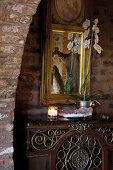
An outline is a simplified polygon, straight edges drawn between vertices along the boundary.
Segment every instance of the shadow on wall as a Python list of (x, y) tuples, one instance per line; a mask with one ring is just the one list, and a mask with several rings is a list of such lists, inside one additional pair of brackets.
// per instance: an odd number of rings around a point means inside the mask
[(38, 7), (37, 12), (33, 17), (32, 24), (31, 22), (29, 33), (26, 42), (23, 56), (22, 61), (21, 72), (19, 78), (17, 90), (16, 95), (15, 114), (14, 127), (14, 164), (15, 170), (27, 170), (28, 168), (28, 164), (26, 156), (26, 131), (25, 129), (29, 111), (31, 114), (31, 118), (32, 116), (32, 112), (33, 114), (35, 109), (36, 110), (40, 108), (39, 105), (39, 98), (40, 84), (41, 60), (41, 14), (42, 2)]

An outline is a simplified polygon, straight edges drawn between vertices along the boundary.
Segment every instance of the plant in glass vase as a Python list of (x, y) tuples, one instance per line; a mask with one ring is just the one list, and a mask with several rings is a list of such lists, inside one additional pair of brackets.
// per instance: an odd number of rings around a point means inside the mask
[[(93, 56), (93, 50), (94, 50), (99, 54), (101, 53), (103, 49), (101, 47), (98, 43), (99, 43), (99, 39), (98, 32), (99, 34), (98, 22), (98, 18), (97, 18), (92, 22), (92, 24), (90, 20), (86, 19), (82, 26), (83, 26), (84, 30), (83, 36), (84, 38), (84, 45), (83, 43), (84, 52), (87, 48), (89, 52), (88, 55), (88, 61), (87, 68), (85, 68), (86, 70), (86, 75), (83, 83), (81, 87), (81, 94), (79, 95), (70, 95), (74, 98), (78, 97), (80, 99), (78, 100), (84, 101), (86, 102), (85, 103), (85, 104), (89, 103), (87, 102), (86, 101), (91, 101), (91, 102), (95, 100), (98, 103), (97, 99), (100, 97), (100, 94), (95, 93), (97, 92), (92, 92), (91, 94), (87, 94), (87, 89), (88, 75), (90, 74), (91, 68), (91, 59)], [(73, 46), (72, 48), (74, 48)]]

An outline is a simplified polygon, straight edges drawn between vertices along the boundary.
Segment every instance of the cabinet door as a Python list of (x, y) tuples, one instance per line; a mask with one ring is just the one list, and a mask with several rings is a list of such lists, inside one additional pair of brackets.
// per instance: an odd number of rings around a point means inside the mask
[(35, 156), (31, 157), (33, 156), (29, 157), (29, 170), (50, 170), (50, 164), (49, 155), (43, 155), (39, 156), (41, 155), (36, 156), (38, 155)]
[(113, 150), (109, 150), (111, 151), (108, 151), (108, 170), (113, 170)]

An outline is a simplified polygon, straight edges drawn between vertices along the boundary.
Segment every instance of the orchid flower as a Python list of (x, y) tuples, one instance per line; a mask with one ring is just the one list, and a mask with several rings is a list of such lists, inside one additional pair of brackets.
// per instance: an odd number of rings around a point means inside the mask
[(95, 43), (94, 46), (94, 48), (100, 55), (101, 51), (103, 51), (103, 50), (100, 45), (99, 45)]
[(73, 37), (73, 33), (68, 33), (68, 40), (71, 40)]
[(81, 38), (79, 34), (75, 34), (77, 35), (75, 36), (74, 41), (75, 45), (79, 44), (80, 46), (81, 44)]
[(68, 50), (71, 50), (73, 46), (73, 40), (72, 42), (70, 41), (67, 46)]
[(95, 43), (96, 45), (99, 41), (99, 39), (98, 34), (94, 34), (95, 39)]
[(80, 54), (80, 45), (76, 45), (75, 47), (74, 45), (73, 51), (76, 53)]
[(100, 32), (98, 26), (97, 25), (93, 25), (92, 29), (96, 34)]
[(86, 19), (82, 26), (83, 26), (84, 29), (87, 29), (90, 25), (90, 20)]
[(84, 48), (88, 48), (89, 50), (90, 40), (89, 38), (87, 41), (86, 39), (83, 45)]
[(97, 17), (94, 21), (94, 24), (97, 25), (98, 23), (98, 19)]
[(91, 29), (86, 29), (88, 30), (85, 30), (83, 35), (85, 39), (86, 38), (87, 38), (89, 34), (90, 30)]

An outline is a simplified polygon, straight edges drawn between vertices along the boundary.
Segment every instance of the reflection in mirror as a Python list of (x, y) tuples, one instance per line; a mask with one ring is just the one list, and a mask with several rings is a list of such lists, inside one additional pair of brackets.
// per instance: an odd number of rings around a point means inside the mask
[(82, 52), (83, 46), (82, 48), (83, 42), (83, 33), (81, 32), (74, 32), (62, 31), (58, 31), (54, 30), (53, 32), (52, 30), (52, 71), (51, 90), (51, 94), (69, 94), (80, 93), (81, 84), (82, 70), (82, 63), (83, 57)]

